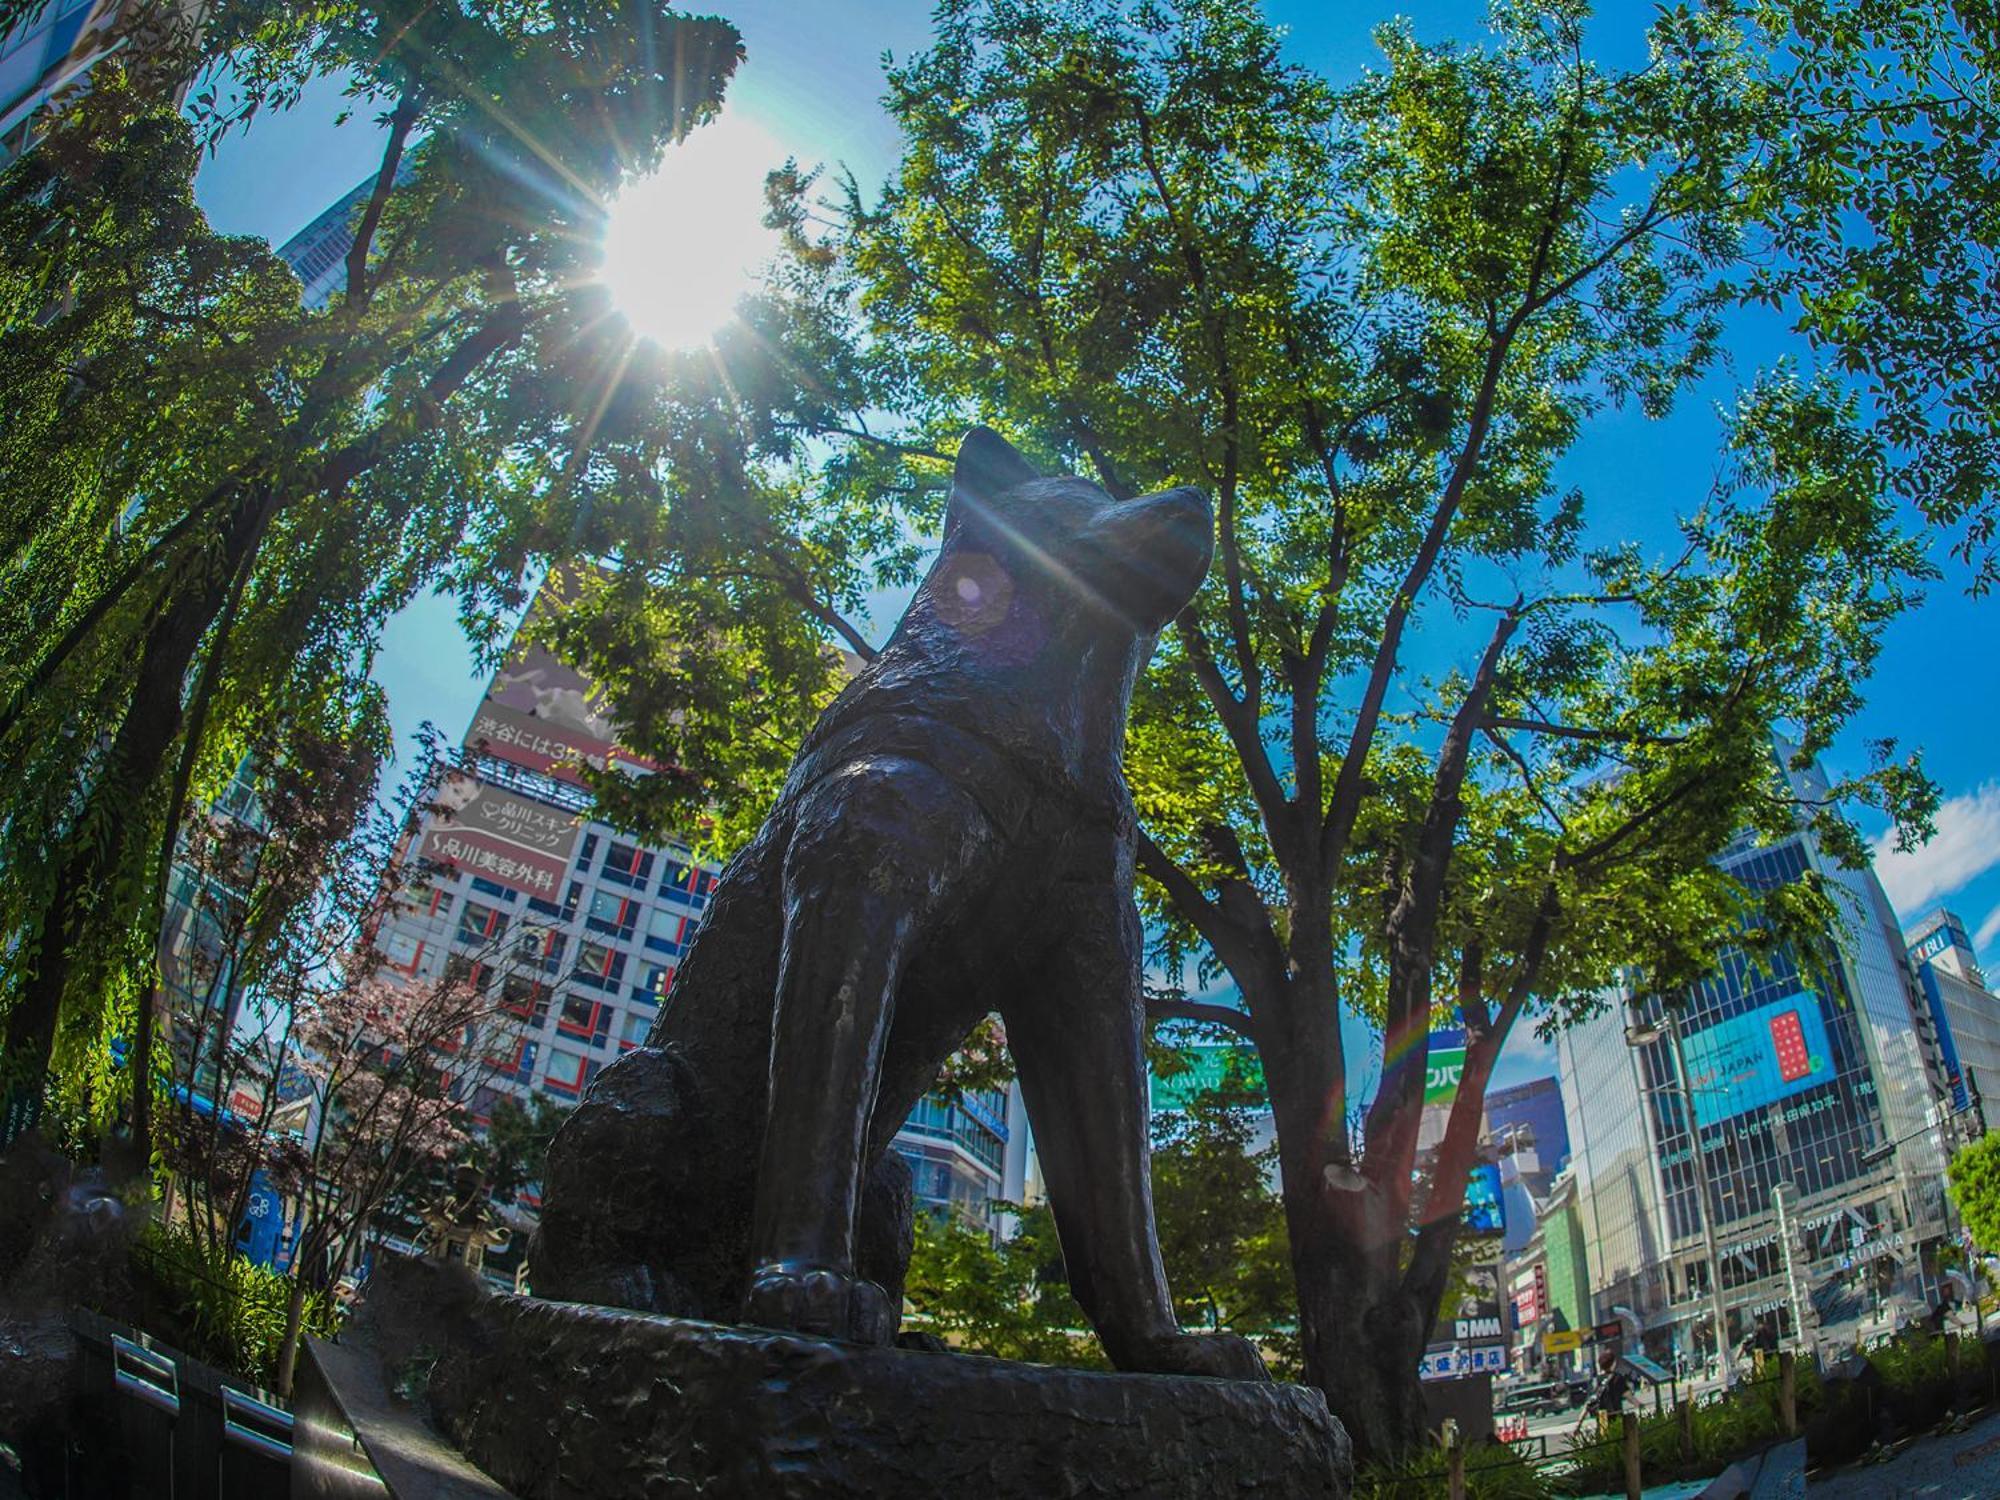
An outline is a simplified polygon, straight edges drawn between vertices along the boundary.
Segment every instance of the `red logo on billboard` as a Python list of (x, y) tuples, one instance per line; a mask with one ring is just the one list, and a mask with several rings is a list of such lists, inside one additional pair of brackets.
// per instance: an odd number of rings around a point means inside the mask
[(1781, 1077), (1788, 1084), (1810, 1075), (1812, 1067), (1801, 1020), (1796, 1010), (1783, 1012), (1771, 1018), (1770, 1027), (1776, 1059)]

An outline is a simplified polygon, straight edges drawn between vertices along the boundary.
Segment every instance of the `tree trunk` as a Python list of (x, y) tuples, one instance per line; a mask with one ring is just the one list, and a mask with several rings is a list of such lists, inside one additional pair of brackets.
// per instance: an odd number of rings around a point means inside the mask
[(301, 1342), (303, 1317), (308, 1286), (300, 1273), (299, 1259), (295, 1257), (290, 1282), (290, 1291), (287, 1304), (285, 1330), (279, 1351), (275, 1380), (277, 1394), (289, 1400), (292, 1396), (298, 1350)]
[(1417, 1368), (1435, 1309), (1421, 1308), (1403, 1287), (1403, 1265), (1409, 1234), (1405, 1196), (1387, 1193), (1360, 1173), (1348, 1132), (1337, 1037), (1326, 1034), (1339, 1010), (1330, 978), (1308, 989), (1303, 979), (1293, 979), (1246, 999), (1253, 1013), (1272, 1019), (1260, 1025), (1258, 1041), (1277, 1130), (1283, 1196), (1307, 1382), (1324, 1392), (1330, 1409), (1349, 1431), (1357, 1463), (1393, 1461), (1422, 1441), (1427, 1426)]
[(1294, 1270), (1299, 1300), (1299, 1328), (1309, 1382), (1321, 1390), (1350, 1435), (1357, 1465), (1395, 1460), (1423, 1443), (1428, 1423), (1417, 1369), (1432, 1320), (1404, 1291), (1395, 1254), (1368, 1251), (1358, 1241), (1351, 1211), (1324, 1201), (1317, 1204), (1286, 1205), (1294, 1246)]

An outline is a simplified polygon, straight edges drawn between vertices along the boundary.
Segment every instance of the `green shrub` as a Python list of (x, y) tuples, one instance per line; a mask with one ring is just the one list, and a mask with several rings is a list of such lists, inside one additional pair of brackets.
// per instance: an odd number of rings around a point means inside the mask
[[(222, 1250), (212, 1251), (183, 1230), (152, 1226), (139, 1239), (133, 1250), (147, 1329), (196, 1358), (265, 1387), (273, 1383), (293, 1283), (290, 1278)], [(338, 1330), (338, 1307), (326, 1293), (308, 1292), (304, 1312), (305, 1331), (326, 1336)]]
[[(1679, 1415), (1671, 1408), (1656, 1416), (1642, 1416), (1639, 1423), (1641, 1470), (1647, 1482), (1712, 1476), (1738, 1458), (1761, 1449), (1780, 1435), (1775, 1369), (1769, 1378), (1741, 1385), (1732, 1398), (1693, 1407), (1689, 1417), (1692, 1457), (1684, 1456)], [(1570, 1493), (1618, 1492), (1623, 1486), (1622, 1451), (1615, 1422), (1608, 1441), (1586, 1448), (1561, 1476), (1564, 1490)]]

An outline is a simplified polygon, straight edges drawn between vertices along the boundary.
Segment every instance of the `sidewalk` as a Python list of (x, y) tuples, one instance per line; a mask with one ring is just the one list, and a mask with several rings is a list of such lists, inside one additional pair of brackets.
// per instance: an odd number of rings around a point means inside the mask
[(1813, 1500), (1891, 1500), (1996, 1500), (2000, 1495), (2000, 1412), (1991, 1412), (1964, 1432), (1940, 1437), (1924, 1436), (1887, 1463), (1846, 1467), (1825, 1480), (1808, 1485)]

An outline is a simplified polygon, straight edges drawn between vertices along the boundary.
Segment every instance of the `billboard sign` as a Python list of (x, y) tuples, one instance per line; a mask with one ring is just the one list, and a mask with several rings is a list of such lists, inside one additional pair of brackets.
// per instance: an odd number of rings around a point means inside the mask
[(1478, 1345), (1454, 1345), (1430, 1349), (1420, 1358), (1419, 1380), (1440, 1380), (1481, 1373), (1498, 1374), (1508, 1369), (1508, 1349), (1504, 1343)]
[(1507, 1368), (1507, 1342), (1500, 1301), (1500, 1266), (1490, 1261), (1463, 1267), (1457, 1302), (1441, 1308), (1432, 1343), (1428, 1344), (1422, 1366), (1424, 1379), (1440, 1379), (1483, 1372), (1498, 1372)]
[(490, 697), (482, 701), (466, 741), (469, 749), (576, 784), (581, 784), (580, 767), (586, 765), (602, 770), (608, 767), (614, 749), (604, 741), (569, 728), (553, 720), (535, 717)]
[(1518, 1273), (1511, 1284), (1511, 1296), (1516, 1326), (1525, 1327), (1540, 1320), (1549, 1310), (1545, 1265), (1539, 1262), (1533, 1266)]
[(1229, 1043), (1194, 1045), (1175, 1049), (1192, 1064), (1190, 1070), (1165, 1078), (1155, 1076), (1152, 1081), (1153, 1108), (1160, 1110), (1182, 1109), (1201, 1093), (1226, 1087), (1233, 1090), (1264, 1091), (1264, 1078), (1261, 1063), (1253, 1046)]
[(1834, 1080), (1833, 1058), (1818, 999), (1810, 993), (1801, 992), (1686, 1035), (1683, 1042), (1691, 1087), (1704, 1127), (1759, 1108)]
[(1448, 1105), (1454, 1097), (1463, 1072), (1466, 1054), (1465, 1034), (1461, 1028), (1431, 1032), (1429, 1039), (1424, 1098), (1425, 1106)]
[[(619, 726), (612, 717), (608, 697), (600, 685), (544, 648), (517, 637), (482, 701), (466, 741), (468, 748), (580, 786), (582, 765), (605, 769), (615, 763), (657, 769), (654, 763), (618, 746)], [(559, 568), (544, 581), (528, 614), (531, 620), (538, 611), (559, 610), (580, 590), (575, 574)]]
[(1462, 1215), (1462, 1227), (1468, 1233), (1478, 1235), (1504, 1235), (1506, 1231), (1506, 1215), (1499, 1167), (1497, 1163), (1481, 1162), (1474, 1165), (1468, 1178)]
[(439, 810), (432, 819), (419, 854), (542, 900), (558, 901), (580, 831), (577, 816), (488, 784), (463, 773), (450, 773), (437, 794)]

